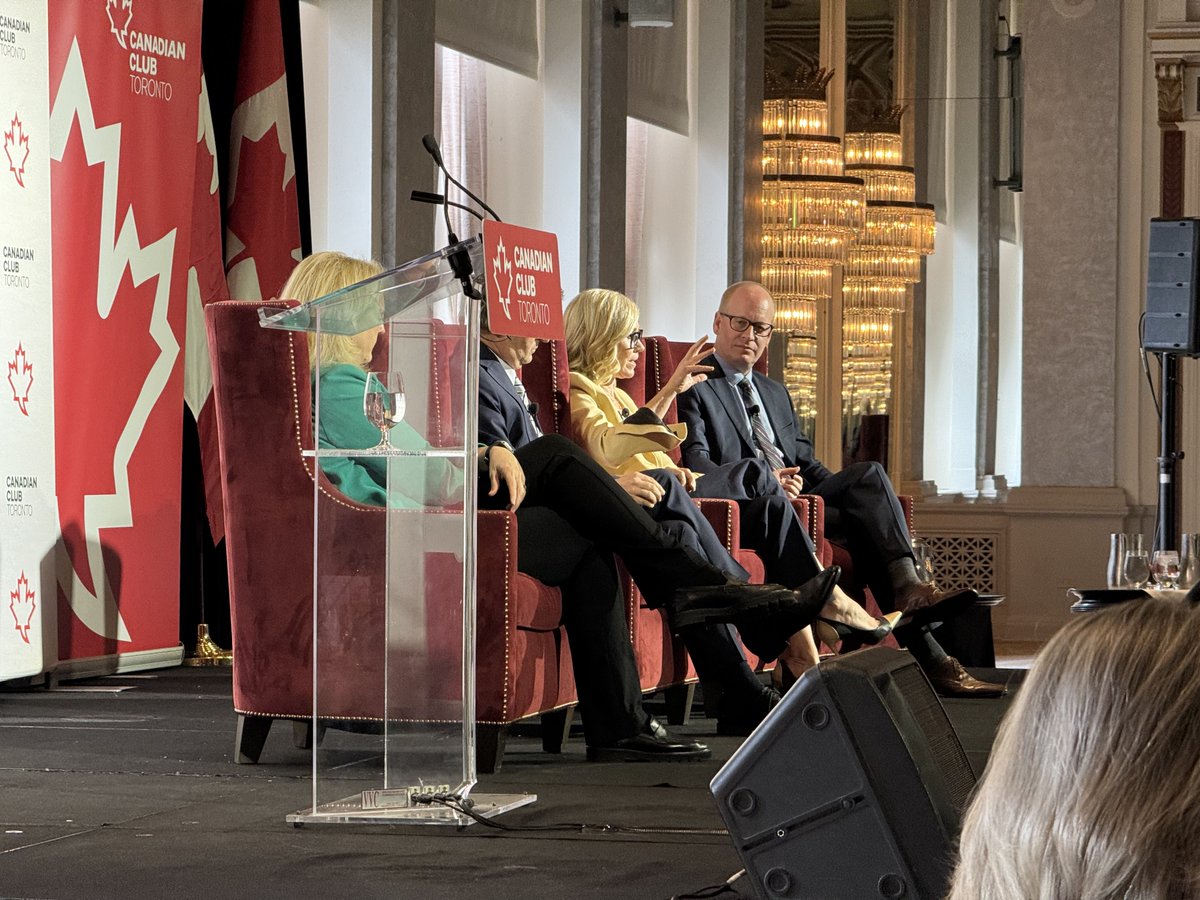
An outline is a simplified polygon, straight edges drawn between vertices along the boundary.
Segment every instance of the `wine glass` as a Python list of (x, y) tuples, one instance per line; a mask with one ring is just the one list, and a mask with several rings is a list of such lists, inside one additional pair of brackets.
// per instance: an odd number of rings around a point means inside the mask
[(1131, 550), (1126, 555), (1124, 565), (1125, 582), (1130, 588), (1139, 589), (1145, 588), (1149, 582), (1151, 573), (1148, 555), (1144, 550)]
[(1164, 589), (1174, 590), (1178, 584), (1180, 576), (1180, 562), (1178, 552), (1173, 550), (1155, 550), (1152, 557), (1152, 569), (1155, 582)]
[(931, 549), (926, 541), (919, 537), (912, 537), (911, 543), (917, 577), (921, 582), (928, 583), (934, 581), (934, 562)]
[(390, 430), (404, 418), (406, 404), (403, 378), (399, 370), (386, 372), (368, 372), (364, 391), (363, 408), (366, 418), (381, 431), (381, 441), (367, 452), (380, 453), (393, 449), (389, 439)]

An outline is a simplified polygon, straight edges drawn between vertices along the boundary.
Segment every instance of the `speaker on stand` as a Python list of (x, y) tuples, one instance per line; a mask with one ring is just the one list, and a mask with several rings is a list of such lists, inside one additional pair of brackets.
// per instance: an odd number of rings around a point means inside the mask
[(1178, 465), (1184, 454), (1179, 445), (1179, 357), (1200, 355), (1200, 312), (1197, 305), (1197, 293), (1200, 283), (1200, 218), (1164, 219), (1154, 218), (1150, 223), (1145, 316), (1142, 327), (1141, 345), (1144, 351), (1158, 353), (1161, 361), (1160, 410), (1159, 499), (1158, 520), (1154, 544), (1155, 549), (1177, 549), (1180, 531)]

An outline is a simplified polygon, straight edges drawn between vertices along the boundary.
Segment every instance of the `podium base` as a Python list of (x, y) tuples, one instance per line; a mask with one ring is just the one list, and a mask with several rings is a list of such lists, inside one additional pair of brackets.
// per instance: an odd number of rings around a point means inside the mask
[[(340, 800), (288, 814), (285, 820), (297, 827), (307, 824), (377, 824), (436, 825), (462, 827), (478, 823), (471, 817), (445, 806), (422, 806), (402, 808), (363, 809), (361, 793)], [(488, 819), (535, 802), (537, 794), (503, 794), (471, 793), (470, 798), (474, 803), (472, 810), (476, 816)]]

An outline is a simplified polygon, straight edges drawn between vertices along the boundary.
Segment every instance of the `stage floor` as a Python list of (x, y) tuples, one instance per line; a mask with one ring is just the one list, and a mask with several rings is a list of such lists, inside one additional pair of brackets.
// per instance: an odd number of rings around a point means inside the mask
[[(582, 823), (616, 826), (616, 831), (498, 831), (475, 825), (464, 831), (410, 826), (290, 826), (284, 817), (310, 803), (310, 754), (294, 747), (289, 725), (276, 723), (257, 766), (233, 764), (234, 725), (230, 669), (178, 668), (134, 675), (113, 676), (53, 689), (0, 690), (0, 896), (31, 898), (288, 898), (302, 897), (461, 899), (474, 893), (489, 898), (668, 898), (722, 882), (741, 867), (708, 793), (708, 782), (741, 741), (715, 736), (715, 722), (698, 715), (680, 732), (703, 739), (714, 749), (713, 759), (702, 763), (622, 764), (585, 762), (582, 736), (573, 736), (559, 756), (544, 754), (537, 736), (510, 737), (501, 772), (481, 778), (479, 793), (536, 793), (539, 801), (500, 818), (509, 827)], [(982, 772), (1000, 718), (1013, 697), (994, 700), (947, 700), (945, 706), (976, 771)], [(1016, 686), (1024, 671), (974, 670)]]

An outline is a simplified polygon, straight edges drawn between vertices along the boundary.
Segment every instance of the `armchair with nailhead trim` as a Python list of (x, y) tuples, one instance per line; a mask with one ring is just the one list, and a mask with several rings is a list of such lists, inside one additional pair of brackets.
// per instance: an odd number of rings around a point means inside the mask
[[(317, 739), (325, 727), (367, 728), (383, 720), (385, 676), (383, 575), (377, 562), (384, 552), (384, 530), (373, 526), (385, 511), (347, 499), (301, 450), (313, 446), (312, 403), (305, 334), (260, 328), (260, 307), (287, 308), (291, 301), (252, 302), (228, 301), (210, 304), (205, 311), (213, 373), (221, 460), (233, 643), (233, 706), (238, 718), (234, 754), (238, 762), (257, 762), (274, 719), (296, 722), (298, 745)], [(566, 711), (577, 701), (569, 651), (561, 621), (560, 592), (516, 571), (518, 529), (514, 513), (485, 510), (478, 517), (476, 689), (477, 769), (486, 773), (499, 768), (507, 726), (523, 718), (546, 713), (543, 745), (552, 752), (560, 748)], [(346, 585), (333, 609), (318, 622), (318, 645), (322, 648), (321, 719), (312, 735), (314, 479), (318, 480), (321, 534), (339, 535), (334, 554)], [(459, 629), (438, 628), (437, 567), (459, 565), (450, 554), (431, 553), (426, 560), (429, 617), (424, 627), (431, 643), (461, 641)], [(445, 690), (449, 699), (459, 690), (458, 670), (448, 666)], [(429, 721), (429, 709), (400, 710), (405, 721)], [(444, 603), (458, 604), (457, 589)], [(389, 699), (394, 717), (397, 700)]]

